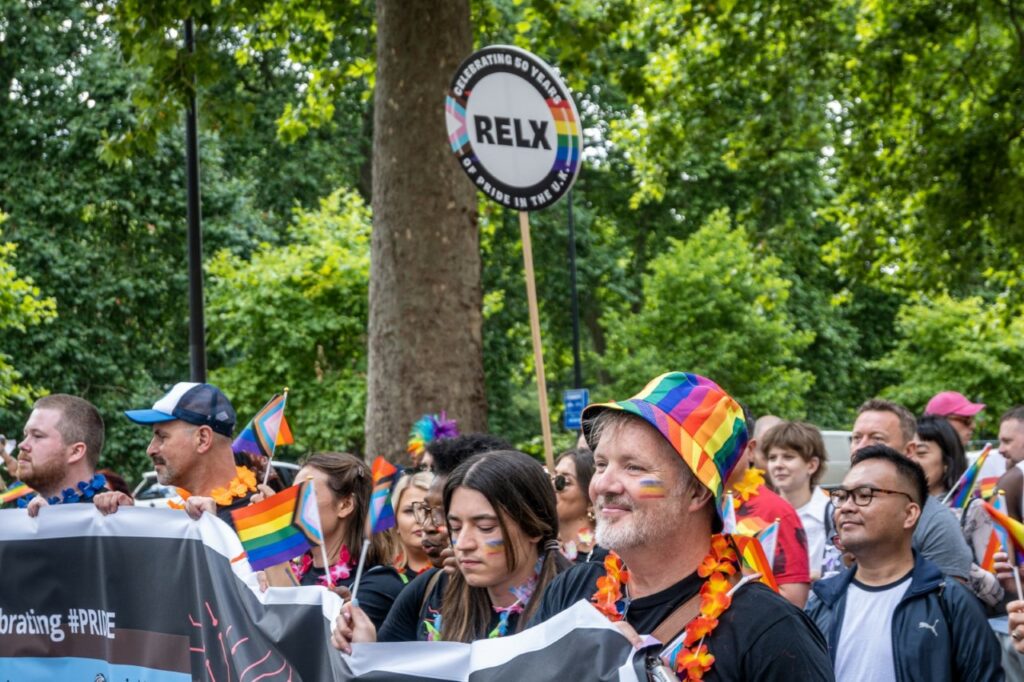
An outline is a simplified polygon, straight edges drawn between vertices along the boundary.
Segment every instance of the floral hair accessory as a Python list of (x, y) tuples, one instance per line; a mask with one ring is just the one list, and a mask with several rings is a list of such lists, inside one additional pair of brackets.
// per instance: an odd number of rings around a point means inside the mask
[(459, 432), (456, 420), (448, 420), (444, 411), (439, 414), (425, 415), (414, 423), (410, 432), (407, 451), (416, 464), (426, 450), (426, 446), (430, 441), (443, 438), (451, 438), (459, 436)]

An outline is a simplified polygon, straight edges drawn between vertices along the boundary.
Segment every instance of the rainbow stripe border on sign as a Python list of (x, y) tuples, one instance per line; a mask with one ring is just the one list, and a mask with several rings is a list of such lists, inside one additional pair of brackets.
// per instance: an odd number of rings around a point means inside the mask
[(466, 123), (466, 113), (464, 103), (469, 94), (468, 90), (461, 102), (450, 95), (446, 95), (445, 106), (446, 111), (458, 122), (459, 126), (449, 137), (449, 141), (453, 152), (460, 153), (464, 148), (471, 147), (468, 135)]
[(552, 170), (561, 170), (572, 176), (575, 172), (580, 158), (579, 139), (579, 126), (568, 100), (564, 98), (557, 104), (550, 97), (546, 101), (554, 119), (557, 136), (557, 147), (555, 164)]

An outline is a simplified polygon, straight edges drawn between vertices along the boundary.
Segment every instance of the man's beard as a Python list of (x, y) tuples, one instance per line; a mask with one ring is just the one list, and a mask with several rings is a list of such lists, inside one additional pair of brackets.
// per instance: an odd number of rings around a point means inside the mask
[[(42, 466), (36, 460), (31, 462), (31, 472), (26, 475), (20, 476), (20, 480), (26, 485), (40, 493), (50, 495), (60, 493), (60, 486), (67, 473), (67, 464), (63, 459), (58, 459)], [(27, 468), (19, 465), (19, 474), (24, 474)]]
[[(626, 550), (650, 544), (655, 545), (670, 534), (672, 529), (685, 522), (685, 501), (680, 491), (676, 490), (657, 504), (649, 503), (638, 505), (626, 495), (609, 497), (599, 496), (596, 505), (598, 509), (595, 534), (596, 543), (604, 548), (615, 551)], [(617, 523), (608, 522), (600, 511), (601, 507), (609, 504), (626, 508), (632, 510), (627, 519), (619, 519)]]

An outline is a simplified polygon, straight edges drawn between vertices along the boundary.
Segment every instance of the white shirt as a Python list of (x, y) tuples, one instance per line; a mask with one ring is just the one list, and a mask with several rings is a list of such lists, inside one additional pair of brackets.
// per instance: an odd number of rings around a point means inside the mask
[(895, 583), (878, 587), (866, 586), (854, 580), (850, 583), (847, 593), (844, 614), (835, 659), (835, 682), (883, 682), (896, 680), (892, 639), (892, 623), (894, 610), (912, 583), (910, 573)]
[(810, 576), (812, 581), (820, 578), (824, 556), (825, 538), (825, 515), (829, 500), (828, 495), (820, 487), (816, 487), (812, 492), (810, 500), (804, 505), (796, 510), (806, 533)]

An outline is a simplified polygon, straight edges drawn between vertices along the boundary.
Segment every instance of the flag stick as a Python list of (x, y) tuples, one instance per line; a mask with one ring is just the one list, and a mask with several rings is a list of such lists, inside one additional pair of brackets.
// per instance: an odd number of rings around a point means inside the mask
[(363, 572), (366, 557), (368, 553), (371, 541), (369, 536), (363, 539), (363, 541), (356, 573), (351, 592), (351, 601), (357, 604), (357, 594)]
[[(269, 477), (272, 467), (272, 460), (276, 450), (276, 444), (277, 434), (275, 434), (275, 442), (272, 447), (270, 455), (267, 460), (266, 467), (262, 484), (265, 486), (268, 484)], [(285, 418), (284, 411), (286, 405), (288, 392), (289, 391), (288, 387), (284, 387), (283, 394), (284, 394), (281, 415), (282, 420)], [(328, 567), (328, 574), (329, 572), (329, 565)]]
[(325, 545), (322, 541), (319, 546), (321, 551), (326, 573), (325, 573), (327, 582), (329, 587), (334, 587), (333, 578), (331, 574), (331, 567), (325, 547)]
[(535, 281), (529, 218), (528, 212), (520, 211), (519, 216), (527, 290), (529, 314), (533, 348), (538, 398), (544, 449), (545, 461), (550, 472), (554, 472), (553, 446), (547, 398), (546, 384)]
[[(971, 471), (973, 465), (967, 467), (961, 476), (948, 492), (942, 500), (942, 504), (946, 505), (951, 496), (958, 490), (960, 486)], [(991, 443), (987, 443), (975, 461), (976, 462), (987, 456), (988, 452), (991, 448)]]

